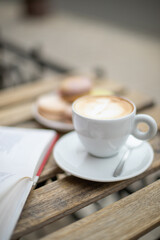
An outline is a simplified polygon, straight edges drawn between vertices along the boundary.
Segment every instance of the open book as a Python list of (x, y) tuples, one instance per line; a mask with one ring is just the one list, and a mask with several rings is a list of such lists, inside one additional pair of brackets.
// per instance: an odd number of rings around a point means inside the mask
[(32, 188), (37, 181), (40, 174), (52, 150), (53, 146), (56, 141), (58, 137), (55, 131), (38, 129), (29, 129), (6, 127), (0, 127), (0, 239), (6, 240), (10, 238), (21, 212), (27, 198)]

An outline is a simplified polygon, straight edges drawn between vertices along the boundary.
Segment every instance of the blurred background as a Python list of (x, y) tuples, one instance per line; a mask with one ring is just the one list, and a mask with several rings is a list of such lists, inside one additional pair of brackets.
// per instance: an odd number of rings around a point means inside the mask
[(20, 1), (12, 0), (1, 0), (0, 5), (0, 88), (7, 87), (13, 84), (17, 84), (20, 82), (33, 81), (41, 76), (52, 73), (53, 74), (65, 73), (71, 70), (86, 72), (97, 72), (102, 75), (106, 75), (109, 79), (126, 84), (129, 88), (136, 89), (153, 97), (160, 103), (159, 86), (160, 82), (160, 1), (156, 0), (136, 0), (132, 1), (122, 0), (85, 0), (80, 1), (76, 0), (18, 0)]

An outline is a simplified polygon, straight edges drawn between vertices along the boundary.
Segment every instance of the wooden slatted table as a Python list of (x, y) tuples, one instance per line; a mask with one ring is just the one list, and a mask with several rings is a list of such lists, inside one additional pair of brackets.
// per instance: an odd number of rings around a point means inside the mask
[(59, 239), (71, 240), (78, 239), (93, 239), (97, 240), (104, 239), (136, 239), (142, 235), (158, 225), (160, 221), (160, 186), (160, 180), (154, 183), (153, 183), (139, 191), (109, 206), (104, 208), (85, 218), (62, 229), (43, 238), (44, 240)]
[[(133, 178), (123, 181), (111, 183), (100, 183), (87, 181), (71, 176), (64, 175), (61, 169), (55, 164), (52, 154), (50, 157), (41, 175), (37, 188), (30, 193), (19, 220), (12, 236), (13, 239), (17, 239), (60, 219), (73, 213), (82, 208), (98, 201), (103, 198), (126, 188), (139, 180), (142, 180), (153, 173), (157, 173), (160, 169), (160, 135), (158, 131), (157, 136), (150, 141), (152, 146), (155, 151), (154, 160), (151, 166), (143, 173)], [(158, 203), (160, 199), (159, 181), (156, 181), (139, 191), (137, 191), (132, 195), (118, 201), (107, 207), (103, 208), (99, 211), (60, 230), (46, 236), (44, 239), (134, 239), (148, 232), (160, 224), (160, 206)], [(0, 125), (16, 126), (30, 128), (42, 128), (42, 126), (33, 119), (32, 112), (32, 105), (36, 98), (42, 94), (49, 92), (56, 89), (59, 83), (59, 79), (50, 79), (36, 82), (0, 92)], [(160, 106), (155, 103), (152, 98), (138, 92), (128, 90), (119, 84), (109, 81), (105, 81), (103, 86), (119, 95), (122, 95), (133, 100), (136, 104), (138, 112), (149, 114), (154, 117), (157, 122), (160, 131)], [(63, 178), (58, 178), (58, 174), (62, 174)], [(140, 128), (145, 129), (143, 125)], [(145, 215), (145, 222), (143, 220)]]

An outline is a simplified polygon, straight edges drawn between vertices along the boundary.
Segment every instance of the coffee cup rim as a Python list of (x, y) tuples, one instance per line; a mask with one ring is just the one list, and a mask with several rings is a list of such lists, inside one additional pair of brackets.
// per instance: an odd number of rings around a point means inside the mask
[(94, 97), (116, 97), (126, 100), (133, 105), (133, 111), (130, 113), (124, 116), (114, 119), (101, 119), (91, 118), (84, 116), (80, 114), (74, 109), (74, 104), (75, 106), (76, 102), (83, 98), (90, 97), (92, 96), (90, 95), (87, 95), (80, 97), (73, 102), (72, 105), (72, 112), (73, 112), (79, 116), (79, 117), (89, 120), (97, 122), (97, 121), (102, 122), (104, 122), (119, 121), (129, 117), (134, 114), (136, 113), (136, 104), (135, 106), (134, 102), (127, 98), (122, 96), (110, 95), (97, 95)]

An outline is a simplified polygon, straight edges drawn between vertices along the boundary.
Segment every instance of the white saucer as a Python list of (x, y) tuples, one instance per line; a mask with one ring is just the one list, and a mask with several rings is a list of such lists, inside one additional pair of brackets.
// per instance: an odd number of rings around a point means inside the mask
[(57, 130), (61, 132), (63, 132), (70, 131), (74, 129), (73, 124), (69, 123), (68, 123), (57, 121), (50, 120), (46, 118), (39, 114), (37, 104), (35, 103), (32, 108), (32, 112), (34, 117), (37, 121), (38, 122), (44, 126), (49, 128)]
[[(56, 144), (53, 151), (54, 157), (56, 162), (59, 166), (61, 168), (65, 171), (77, 177), (88, 180), (100, 182), (113, 182), (128, 179), (136, 176), (140, 174), (146, 170), (151, 164), (153, 160), (154, 153), (152, 148), (148, 142), (144, 142), (141, 146), (131, 151), (128, 159), (124, 167), (122, 174), (118, 177), (113, 177), (113, 173), (120, 160), (126, 149), (125, 145), (117, 156), (106, 158), (100, 158), (94, 157), (87, 153), (84, 148), (80, 142), (78, 137), (75, 131), (63, 136)], [(131, 141), (130, 136), (127, 141)]]

